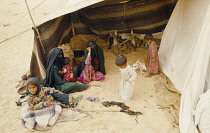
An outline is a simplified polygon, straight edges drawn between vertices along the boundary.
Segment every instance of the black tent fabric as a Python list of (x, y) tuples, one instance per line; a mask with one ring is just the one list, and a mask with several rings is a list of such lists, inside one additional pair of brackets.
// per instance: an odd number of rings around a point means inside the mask
[(123, 33), (130, 32), (130, 28), (131, 30), (132, 28), (135, 33), (140, 33), (144, 34), (149, 32), (153, 33), (162, 31), (165, 27), (172, 12), (175, 5), (175, 3), (170, 0), (161, 0), (163, 1), (155, 0), (151, 0), (146, 3), (142, 3), (142, 1), (137, 0), (133, 1), (130, 1), (126, 3), (110, 5), (102, 6), (104, 7), (90, 8), (86, 8), (79, 11), (78, 12), (78, 19), (76, 20), (81, 20), (74, 25), (78, 25), (79, 26), (74, 29), (78, 32), (86, 31), (85, 30), (85, 28), (90, 30), (94, 33), (103, 38), (104, 38), (110, 33), (116, 30)]

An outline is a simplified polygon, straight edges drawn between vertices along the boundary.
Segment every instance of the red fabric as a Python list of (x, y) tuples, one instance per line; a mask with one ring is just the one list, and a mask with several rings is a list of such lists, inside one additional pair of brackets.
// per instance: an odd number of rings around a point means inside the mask
[[(62, 69), (62, 74), (64, 74), (63, 79), (64, 80), (70, 82), (75, 82), (74, 74), (73, 69), (73, 65), (65, 65)], [(64, 73), (64, 69), (68, 70)]]
[(98, 66), (99, 62), (97, 58), (95, 57), (93, 58), (94, 62), (93, 64), (92, 64), (95, 71), (99, 70), (98, 69)]

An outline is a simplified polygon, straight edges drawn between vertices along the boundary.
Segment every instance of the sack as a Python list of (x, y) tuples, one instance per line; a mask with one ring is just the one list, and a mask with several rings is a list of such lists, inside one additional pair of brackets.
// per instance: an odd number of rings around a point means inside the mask
[(27, 101), (27, 97), (25, 96), (21, 96), (16, 102), (17, 106), (21, 106), (23, 102)]
[(26, 84), (27, 78), (28, 80), (31, 76), (30, 77), (30, 72), (28, 71), (24, 76), (23, 74), (21, 78), (23, 79), (19, 81), (18, 82), (16, 86), (17, 90), (17, 94), (18, 93), (21, 95), (26, 95)]

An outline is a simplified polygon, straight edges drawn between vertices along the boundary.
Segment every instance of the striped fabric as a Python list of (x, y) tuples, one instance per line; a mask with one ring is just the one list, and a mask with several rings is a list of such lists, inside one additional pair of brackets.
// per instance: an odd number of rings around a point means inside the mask
[(73, 35), (72, 30), (72, 24), (76, 35), (80, 34), (84, 34), (88, 35), (91, 34), (95, 34), (99, 36), (104, 39), (106, 39), (109, 33), (112, 33), (116, 30), (121, 33), (126, 32), (130, 32), (131, 28), (136, 33), (144, 34), (148, 32), (154, 33), (162, 31), (165, 27), (169, 19), (177, 0), (130, 0), (129, 2), (103, 6), (94, 8), (93, 9), (94, 5), (88, 7), (77, 11), (78, 12), (71, 13), (52, 20), (42, 24), (37, 27), (40, 34), (40, 38), (34, 29), (35, 38), (34, 39), (34, 46), (30, 66), (31, 76), (37, 77), (40, 81), (45, 78), (45, 73), (46, 57), (49, 52), (52, 48), (64, 43), (68, 43)]
[(61, 106), (57, 105), (52, 105), (43, 109), (37, 110), (30, 110), (30, 107), (28, 103), (27, 102), (23, 102), (22, 104), (21, 111), (21, 116), (22, 124), (27, 128), (31, 130), (35, 129), (38, 130), (47, 130), (48, 128), (48, 126), (53, 126), (57, 120), (60, 115), (62, 110)]

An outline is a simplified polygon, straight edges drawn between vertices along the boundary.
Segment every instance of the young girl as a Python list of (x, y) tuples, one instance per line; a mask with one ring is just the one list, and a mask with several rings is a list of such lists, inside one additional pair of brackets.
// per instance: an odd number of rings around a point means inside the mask
[(44, 108), (51, 105), (56, 105), (54, 104), (60, 105), (63, 107), (75, 107), (77, 106), (79, 101), (83, 98), (81, 95), (75, 98), (74, 97), (67, 94), (63, 94), (62, 92), (49, 87), (41, 87), (39, 82), (37, 78), (33, 77), (27, 80), (27, 86), (26, 92), (28, 96), (28, 102), (31, 110), (36, 110)]
[(83, 70), (82, 71), (82, 72), (78, 78), (78, 81), (81, 82), (86, 83), (90, 83), (92, 81), (103, 81), (105, 79), (104, 75), (100, 72), (99, 71), (95, 71), (91, 63), (92, 57), (91, 59), (91, 55), (92, 49), (91, 51), (91, 46), (87, 46), (88, 55), (87, 56), (85, 62), (85, 66)]
[(134, 81), (136, 78), (136, 72), (132, 69), (130, 65), (127, 64), (127, 60), (126, 56), (122, 55), (118, 55), (116, 58), (115, 64), (120, 68), (121, 74), (122, 79), (119, 86), (120, 86), (119, 94), (121, 97), (125, 102), (129, 102), (130, 101), (133, 94)]
[(63, 66), (62, 71), (60, 71), (58, 72), (64, 75), (63, 77), (63, 80), (70, 82), (75, 82), (75, 79), (73, 70), (74, 66), (73, 65), (68, 57), (64, 57), (64, 62), (65, 66)]
[(151, 34), (146, 34), (144, 38), (145, 42), (149, 45), (149, 48), (147, 58), (147, 63), (146, 67), (148, 75), (144, 76), (147, 77), (151, 77), (152, 75), (150, 74), (156, 74), (160, 72), (160, 67), (158, 53), (156, 44), (153, 40), (153, 35)]

